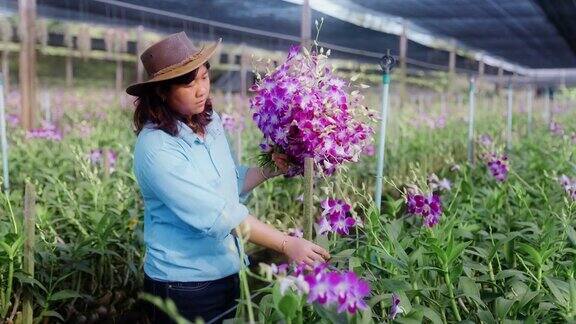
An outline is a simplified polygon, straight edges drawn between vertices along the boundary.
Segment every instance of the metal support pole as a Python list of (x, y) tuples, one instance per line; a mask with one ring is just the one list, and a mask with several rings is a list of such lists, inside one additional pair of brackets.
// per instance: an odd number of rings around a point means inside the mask
[(469, 83), (470, 81), (469, 88), (469, 116), (468, 125), (469, 123), (468, 132), (468, 160), (469, 164), (474, 164), (474, 131), (475, 103), (475, 81), (474, 77), (471, 77)]
[(43, 90), (41, 96), (41, 103), (42, 109), (44, 113), (44, 120), (49, 123), (53, 122), (52, 121), (51, 110), (51, 100), (49, 90)]
[(402, 32), (399, 39), (399, 55), (400, 77), (400, 106), (403, 107), (406, 103), (406, 89), (407, 67), (406, 61), (407, 51), (407, 23), (404, 19), (402, 27)]
[(8, 147), (6, 131), (6, 115), (5, 111), (4, 90), (4, 81), (3, 76), (4, 75), (0, 74), (0, 130), (1, 144), (2, 154), (3, 176), (3, 183), (5, 192), (9, 192), (9, 177), (8, 154)]
[(390, 54), (390, 50), (381, 60), (380, 65), (383, 71), (383, 89), (382, 104), (380, 116), (381, 115), (378, 152), (377, 168), (375, 198), (376, 208), (380, 213), (381, 207), (384, 163), (385, 151), (386, 129), (388, 113), (389, 94), (390, 74), (396, 60)]
[(544, 116), (546, 127), (549, 127), (550, 121), (550, 92), (549, 88), (546, 88), (544, 96)]
[(513, 89), (512, 84), (511, 82), (508, 86), (508, 101), (507, 122), (507, 129), (506, 133), (507, 143), (506, 149), (507, 147), (507, 152), (510, 152), (512, 147), (512, 118), (513, 96)]
[(532, 131), (532, 127), (533, 99), (533, 94), (532, 87), (529, 87), (527, 91), (527, 135), (530, 136)]

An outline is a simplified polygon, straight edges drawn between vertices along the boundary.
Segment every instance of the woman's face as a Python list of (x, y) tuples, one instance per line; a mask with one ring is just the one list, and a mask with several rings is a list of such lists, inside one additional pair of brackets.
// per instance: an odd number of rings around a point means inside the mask
[(189, 116), (201, 113), (204, 111), (205, 103), (209, 96), (210, 86), (209, 72), (205, 65), (202, 65), (198, 70), (196, 77), (190, 84), (179, 84), (171, 86), (167, 100), (168, 105), (183, 115)]

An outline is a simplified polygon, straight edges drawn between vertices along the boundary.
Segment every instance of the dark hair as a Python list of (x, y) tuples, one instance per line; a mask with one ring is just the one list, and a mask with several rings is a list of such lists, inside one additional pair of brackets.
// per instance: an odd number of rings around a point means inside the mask
[[(137, 97), (135, 101), (136, 108), (134, 113), (133, 120), (136, 134), (138, 135), (142, 130), (147, 122), (151, 122), (155, 124), (157, 129), (161, 129), (172, 136), (178, 135), (178, 121), (184, 122), (196, 133), (204, 133), (206, 126), (210, 123), (213, 111), (210, 99), (207, 99), (205, 103), (204, 112), (190, 116), (185, 116), (170, 108), (160, 95), (160, 93), (167, 93), (172, 85), (188, 84), (195, 79), (199, 68), (186, 74), (169, 80), (152, 83), (142, 92)], [(207, 62), (203, 64), (208, 70), (211, 65)]]

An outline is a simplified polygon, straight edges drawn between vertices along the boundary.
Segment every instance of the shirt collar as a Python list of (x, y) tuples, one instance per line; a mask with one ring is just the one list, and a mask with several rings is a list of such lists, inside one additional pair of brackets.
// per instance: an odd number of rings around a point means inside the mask
[(217, 126), (215, 122), (214, 114), (212, 119), (210, 123), (206, 126), (206, 132), (203, 139), (197, 134), (185, 123), (181, 121), (177, 121), (178, 125), (178, 135), (176, 135), (186, 141), (191, 147), (193, 143), (197, 144), (201, 144), (205, 143), (207, 144), (211, 144), (215, 138), (219, 135), (219, 131)]

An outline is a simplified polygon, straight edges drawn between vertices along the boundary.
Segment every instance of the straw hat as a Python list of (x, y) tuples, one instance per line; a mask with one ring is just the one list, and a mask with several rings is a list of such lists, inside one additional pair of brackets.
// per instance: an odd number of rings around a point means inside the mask
[(140, 57), (149, 79), (143, 82), (130, 85), (126, 90), (127, 93), (134, 96), (138, 96), (151, 83), (167, 80), (181, 76), (196, 69), (209, 60), (216, 50), (221, 42), (221, 38), (214, 43), (208, 45), (204, 45), (200, 48), (195, 47), (184, 32), (180, 32), (168, 36), (160, 41), (152, 45), (142, 53)]

